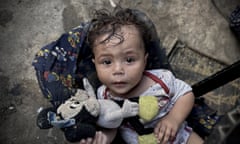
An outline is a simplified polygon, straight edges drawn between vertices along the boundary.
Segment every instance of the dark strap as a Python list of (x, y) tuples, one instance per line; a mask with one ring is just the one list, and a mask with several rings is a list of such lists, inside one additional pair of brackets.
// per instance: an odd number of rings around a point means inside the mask
[(133, 116), (135, 117), (131, 117), (124, 119), (124, 122), (128, 122), (131, 126), (132, 127), (133, 127), (136, 132), (140, 135), (144, 135), (152, 133), (154, 130), (153, 128), (145, 128), (143, 124), (139, 121), (139, 116)]

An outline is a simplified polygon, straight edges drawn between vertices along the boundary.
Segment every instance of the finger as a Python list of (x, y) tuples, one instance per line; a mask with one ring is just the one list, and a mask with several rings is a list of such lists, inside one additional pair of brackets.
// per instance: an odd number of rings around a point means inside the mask
[(84, 139), (82, 139), (79, 144), (86, 144), (86, 140)]
[(165, 128), (160, 128), (159, 133), (158, 131), (157, 138), (159, 143), (162, 142), (165, 134)]
[(95, 142), (92, 144), (102, 144), (103, 143), (102, 138), (103, 140), (103, 135), (101, 131), (98, 131), (96, 134)]
[(91, 144), (93, 140), (92, 138), (87, 138), (86, 144)]
[(101, 131), (99, 131), (99, 133), (98, 131), (96, 135), (98, 136), (95, 138), (95, 143), (92, 144), (100, 144), (101, 142)]
[(169, 140), (171, 136), (171, 129), (166, 129), (164, 135), (162, 142), (164, 144), (166, 144)]
[(98, 141), (99, 137), (99, 132), (96, 132), (94, 139), (92, 143), (93, 144), (97, 144), (99, 140)]
[(98, 133), (98, 137), (96, 141), (96, 144), (106, 144), (107, 142), (107, 138), (100, 130)]
[(155, 136), (156, 135), (158, 135), (158, 133), (160, 130), (161, 126), (161, 122), (160, 121), (154, 129)]
[(174, 142), (172, 141), (175, 141), (176, 137), (176, 132), (171, 131), (173, 132), (171, 132), (170, 141)]
[(82, 139), (79, 144), (91, 144), (92, 140), (92, 138), (88, 138), (86, 139)]
[(98, 144), (107, 144), (107, 138), (105, 134), (104, 136), (101, 132), (101, 142)]

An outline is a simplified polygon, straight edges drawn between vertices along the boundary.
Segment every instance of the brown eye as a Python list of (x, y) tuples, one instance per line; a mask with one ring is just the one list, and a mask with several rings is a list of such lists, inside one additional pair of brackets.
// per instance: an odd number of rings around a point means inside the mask
[(107, 60), (103, 61), (103, 65), (104, 64), (108, 65), (112, 63), (111, 62), (110, 60)]
[(133, 58), (130, 57), (126, 59), (127, 64), (128, 63), (131, 63), (135, 61)]

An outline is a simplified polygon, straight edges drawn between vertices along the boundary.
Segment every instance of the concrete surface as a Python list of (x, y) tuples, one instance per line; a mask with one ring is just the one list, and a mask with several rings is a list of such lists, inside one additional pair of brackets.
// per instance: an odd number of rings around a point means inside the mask
[[(43, 131), (38, 129), (35, 124), (36, 116), (36, 112), (39, 107), (48, 105), (48, 102), (43, 98), (38, 86), (34, 72), (35, 72), (31, 64), (35, 54), (41, 47), (56, 39), (63, 33), (78, 25), (80, 22), (88, 20), (92, 10), (102, 8), (111, 8), (109, 0), (96, 0), (92, 1), (78, 0), (61, 0), (57, 1), (37, 0), (0, 0), (0, 90), (0, 143), (9, 144), (19, 144), (32, 143), (39, 144), (44, 143), (48, 144), (59, 143), (67, 143), (60, 131), (54, 129)], [(147, 13), (154, 22), (157, 28), (160, 37), (164, 46), (170, 52), (169, 44), (176, 39), (183, 41), (194, 51), (216, 60), (221, 63), (228, 65), (240, 59), (240, 44), (229, 29), (228, 24), (228, 17), (230, 13), (240, 2), (239, 0), (205, 0), (201, 1), (193, 0), (137, 0), (133, 1), (123, 0), (111, 0), (125, 7), (137, 8)]]

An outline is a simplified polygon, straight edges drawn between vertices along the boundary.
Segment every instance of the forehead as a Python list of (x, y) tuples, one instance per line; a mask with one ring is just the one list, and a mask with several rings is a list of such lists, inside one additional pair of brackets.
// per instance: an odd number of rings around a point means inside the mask
[(112, 46), (121, 45), (123, 43), (132, 45), (135, 44), (139, 44), (143, 43), (142, 40), (142, 38), (139, 31), (135, 25), (124, 25), (115, 30), (116, 31), (112, 34), (110, 33), (106, 33), (99, 36), (95, 39), (94, 44), (95, 46), (93, 47), (98, 47), (99, 45)]

